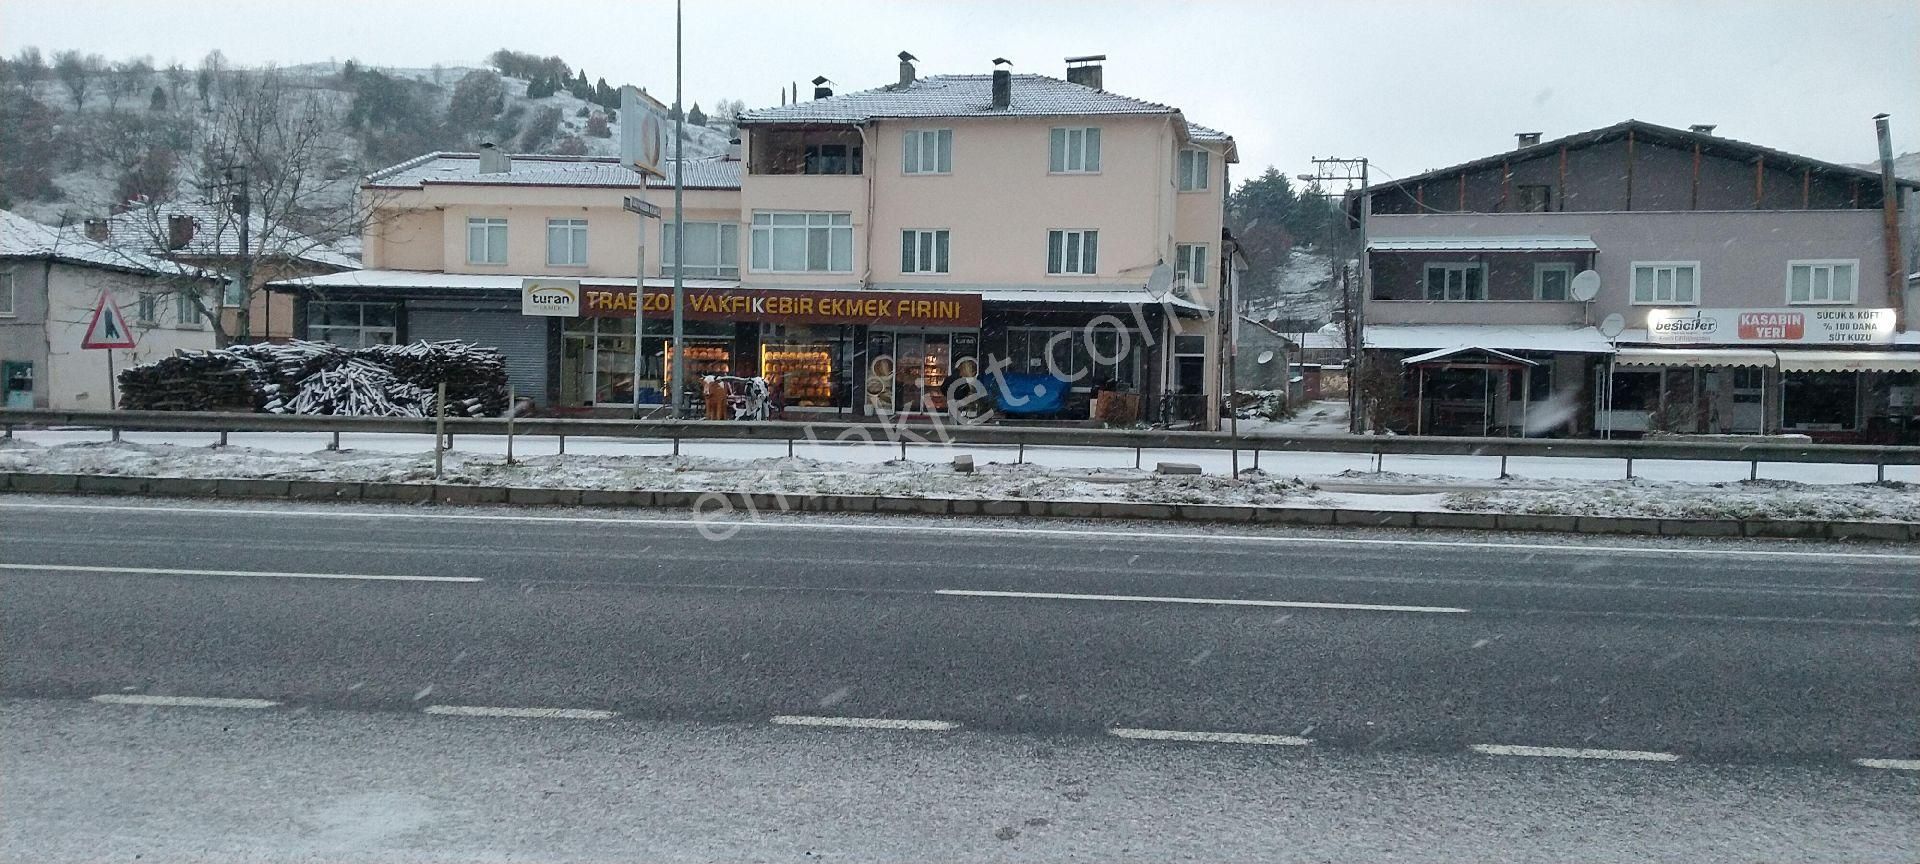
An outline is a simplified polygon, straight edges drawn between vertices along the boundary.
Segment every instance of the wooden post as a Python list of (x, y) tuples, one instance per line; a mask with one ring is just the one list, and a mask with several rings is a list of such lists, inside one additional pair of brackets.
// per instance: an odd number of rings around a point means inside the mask
[(1811, 175), (1811, 166), (1803, 168), (1802, 209), (1811, 209), (1810, 203)]
[(1457, 212), (1467, 212), (1466, 199), (1466, 174), (1463, 172), (1459, 175), (1457, 184), (1458, 194), (1458, 199)]
[(442, 445), (445, 433), (445, 420), (446, 386), (443, 380), (436, 386), (436, 411), (435, 434), (435, 480), (443, 479), (443, 455), (444, 451)]
[(1416, 185), (1416, 198), (1417, 210), (1425, 210), (1424, 195), (1424, 182)]
[(1425, 367), (1417, 367), (1416, 406), (1416, 423), (1415, 436), (1423, 435), (1425, 410), (1424, 395)]
[(1626, 142), (1625, 201), (1624, 211), (1632, 211), (1633, 187), (1636, 140), (1634, 130), (1628, 129)]
[(1755, 165), (1754, 194), (1753, 209), (1760, 209), (1764, 190), (1764, 154), (1756, 156)]
[(1510, 161), (1503, 158), (1499, 200), (1496, 206), (1496, 212), (1506, 212), (1508, 202), (1511, 177)]
[(1702, 165), (1702, 156), (1700, 142), (1696, 141), (1693, 148), (1692, 161), (1692, 173), (1690, 197), (1690, 210), (1697, 210), (1700, 185), (1700, 173)]
[(1566, 145), (1562, 144), (1559, 151), (1558, 169), (1559, 201), (1559, 209), (1564, 212), (1566, 208), (1567, 193), (1566, 184), (1568, 149)]
[(515, 416), (517, 412), (517, 405), (514, 386), (510, 382), (508, 388), (509, 394), (507, 416), (506, 420), (507, 424), (506, 464), (510, 465), (514, 464)]

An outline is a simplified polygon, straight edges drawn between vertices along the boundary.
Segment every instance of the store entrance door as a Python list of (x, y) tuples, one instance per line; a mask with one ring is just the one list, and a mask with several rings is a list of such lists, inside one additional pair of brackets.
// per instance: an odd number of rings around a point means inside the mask
[(932, 413), (944, 411), (946, 406), (945, 386), (950, 367), (951, 355), (949, 335), (944, 333), (900, 333), (897, 338), (898, 376), (898, 410), (910, 413)]

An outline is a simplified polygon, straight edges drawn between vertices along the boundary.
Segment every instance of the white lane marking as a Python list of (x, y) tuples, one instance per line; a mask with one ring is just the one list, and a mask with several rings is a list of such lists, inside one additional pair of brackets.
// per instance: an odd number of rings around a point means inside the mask
[(1864, 758), (1854, 760), (1856, 764), (1863, 767), (1896, 770), (1920, 771), (1920, 759), (1894, 759)]
[(1468, 613), (1469, 609), (1453, 607), (1268, 600), (1091, 594), (1047, 592), (1027, 592), (957, 589), (938, 589), (933, 593), (952, 596), (1003, 598), (1146, 602), (1181, 604), (1273, 607), (1371, 611), (1442, 613)]
[(231, 576), (312, 579), (429, 582), (476, 583), (486, 581), (480, 577), (399, 575), (395, 574), (362, 574), (262, 571), (211, 570), (205, 569), (126, 567), (113, 567), (73, 564), (0, 564), (0, 570), (43, 571), (68, 571), (96, 573), (148, 575)]
[(590, 709), (468, 706), (462, 705), (431, 705), (421, 710), (428, 714), (455, 716), (551, 719), (602, 720), (612, 719), (618, 716), (616, 712)]
[(1288, 746), (1307, 746), (1313, 744), (1312, 739), (1297, 736), (1245, 733), (1219, 732), (1196, 732), (1115, 727), (1107, 730), (1109, 734), (1123, 738), (1138, 740), (1154, 740)]
[(141, 705), (151, 706), (262, 709), (277, 706), (279, 702), (270, 700), (241, 698), (204, 697), (130, 694), (102, 694), (90, 698), (93, 702), (105, 704)]
[(1474, 744), (1471, 749), (1484, 755), (1618, 760), (1674, 762), (1680, 759), (1680, 755), (1663, 752), (1582, 748), (1543, 747), (1533, 746)]
[(958, 728), (958, 724), (946, 721), (905, 719), (840, 717), (799, 715), (779, 715), (771, 718), (771, 722), (782, 725), (841, 727), (852, 728), (917, 730), (922, 731), (946, 731)]
[[(1098, 529), (1027, 528), (969, 524), (966, 535), (1087, 536), (1153, 540), (1189, 540), (1253, 542), (1278, 544), (1379, 546), (1429, 548), (1471, 548), (1521, 551), (1533, 554), (1562, 552), (1737, 557), (1920, 561), (1920, 553), (1886, 553), (1704, 548), (1677, 546), (1636, 546), (1553, 544), (1509, 542), (1254, 535), (1194, 532), (1151, 532)], [(356, 519), (387, 521), (415, 519), (502, 522), (737, 527), (785, 530), (869, 532), (928, 532), (954, 535), (952, 526), (890, 522), (883, 524), (848, 524), (823, 521), (779, 521), (548, 516), (382, 510), (378, 512), (237, 508), (155, 507), (89, 504), (59, 504), (0, 501), (0, 509), (39, 509), (117, 512), (121, 511), (241, 515), (273, 517)]]

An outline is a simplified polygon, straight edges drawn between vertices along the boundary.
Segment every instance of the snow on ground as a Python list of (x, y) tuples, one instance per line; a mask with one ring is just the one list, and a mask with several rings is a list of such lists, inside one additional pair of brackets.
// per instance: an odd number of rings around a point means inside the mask
[(1293, 417), (1278, 421), (1255, 418), (1244, 418), (1239, 421), (1240, 434), (1277, 434), (1332, 435), (1347, 434), (1348, 427), (1349, 406), (1345, 400), (1319, 400), (1303, 404)]
[[(1494, 456), (1389, 456), (1379, 472), (1368, 455), (1264, 452), (1256, 472), (1251, 452), (1240, 452), (1241, 481), (1230, 480), (1232, 454), (1222, 451), (1144, 450), (1137, 469), (1131, 449), (1082, 447), (1009, 447), (974, 445), (910, 445), (904, 462), (897, 443), (799, 443), (790, 459), (784, 442), (689, 440), (675, 457), (669, 441), (569, 437), (565, 456), (552, 438), (517, 438), (518, 465), (505, 465), (503, 438), (461, 435), (446, 457), (446, 482), (566, 488), (661, 489), (1075, 500), (1111, 500), (1497, 512), (1733, 518), (1850, 519), (1920, 521), (1920, 466), (1889, 466), (1887, 483), (1874, 483), (1874, 466), (1765, 463), (1759, 481), (1747, 481), (1748, 463), (1637, 460), (1634, 480), (1625, 479), (1622, 460), (1548, 457), (1512, 458), (1504, 480)], [(314, 433), (234, 433), (227, 448), (209, 447), (218, 437), (210, 433), (127, 433), (118, 445), (99, 430), (27, 430), (0, 444), (0, 470), (184, 477), (255, 477), (420, 482), (432, 479), (431, 435), (342, 434), (342, 451), (325, 450), (329, 435)], [(1197, 463), (1208, 473), (1197, 477), (1160, 477), (1151, 471), (1160, 460)], [(973, 455), (979, 470), (973, 476), (953, 473), (949, 461), (960, 454)]]

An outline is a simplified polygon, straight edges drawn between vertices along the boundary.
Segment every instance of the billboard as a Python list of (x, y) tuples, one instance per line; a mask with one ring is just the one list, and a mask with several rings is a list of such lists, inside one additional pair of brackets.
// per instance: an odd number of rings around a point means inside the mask
[(662, 166), (670, 157), (672, 126), (667, 107), (635, 87), (628, 85), (621, 88), (621, 105), (619, 113), (621, 158), (623, 164), (630, 168), (655, 176), (665, 176)]
[(1809, 307), (1726, 309), (1654, 308), (1647, 312), (1648, 342), (1656, 344), (1715, 345), (1777, 344), (1842, 346), (1842, 345), (1890, 345), (1894, 332), (1894, 310), (1885, 308), (1831, 307)]

